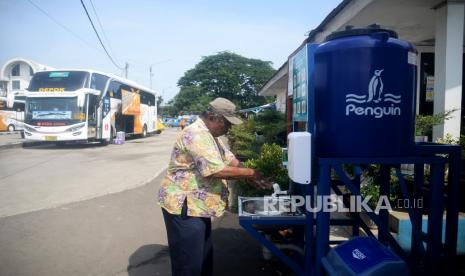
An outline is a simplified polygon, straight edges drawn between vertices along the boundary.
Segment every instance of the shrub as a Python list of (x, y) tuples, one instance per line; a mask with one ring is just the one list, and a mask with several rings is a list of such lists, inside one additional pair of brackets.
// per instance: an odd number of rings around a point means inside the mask
[[(270, 180), (279, 184), (283, 190), (288, 189), (288, 179), (287, 170), (282, 167), (283, 154), (280, 146), (276, 144), (264, 144), (262, 147), (258, 158), (249, 160), (244, 163), (245, 166), (256, 169), (261, 172), (264, 176), (268, 177)], [(237, 187), (237, 193), (242, 196), (258, 196), (269, 195), (271, 194), (270, 190), (263, 190), (257, 189), (253, 187), (249, 184), (244, 181), (239, 181), (236, 183)]]
[[(372, 164), (367, 166), (363, 172), (364, 182), (360, 188), (360, 192), (363, 197), (372, 196), (368, 203), (369, 207), (375, 208), (379, 200), (380, 196), (380, 165), (376, 164)], [(390, 168), (389, 202), (395, 205), (398, 198), (402, 198), (402, 196), (399, 184), (399, 180), (395, 172), (394, 168)]]
[(450, 110), (443, 113), (441, 113), (433, 115), (416, 115), (415, 128), (415, 135), (418, 136), (431, 136), (432, 134), (433, 126), (443, 124), (445, 120), (447, 120), (451, 118), (451, 114), (456, 111), (455, 108), (454, 110)]

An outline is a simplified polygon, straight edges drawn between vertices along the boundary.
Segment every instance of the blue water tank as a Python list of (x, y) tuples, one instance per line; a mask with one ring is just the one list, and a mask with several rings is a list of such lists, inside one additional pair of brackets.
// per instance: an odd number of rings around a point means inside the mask
[(320, 157), (382, 157), (407, 156), (413, 152), (414, 142), (415, 101), (416, 81), (416, 50), (411, 43), (398, 39), (396, 33), (390, 30), (382, 29), (376, 26), (360, 29), (351, 28), (329, 35), (324, 43), (320, 44), (315, 52), (315, 69), (314, 73), (315, 93), (314, 103), (315, 107), (316, 155)]

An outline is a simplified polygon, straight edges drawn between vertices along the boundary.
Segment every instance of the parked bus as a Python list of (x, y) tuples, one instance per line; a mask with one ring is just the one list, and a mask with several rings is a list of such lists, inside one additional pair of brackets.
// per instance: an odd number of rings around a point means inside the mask
[(100, 141), (108, 144), (115, 137), (117, 132), (122, 131), (130, 135), (139, 135), (144, 137), (149, 133), (157, 132), (157, 119), (156, 92), (123, 78), (114, 75), (88, 70), (60, 70), (58, 71), (44, 71), (35, 73), (27, 90), (26, 97), (26, 107), (24, 129), (25, 138), (29, 140), (44, 141)]
[[(18, 93), (9, 92), (7, 97), (0, 96), (0, 131), (10, 131), (21, 130), (23, 129), (24, 117), (25, 103), (24, 96)], [(11, 99), (7, 98), (11, 97)]]

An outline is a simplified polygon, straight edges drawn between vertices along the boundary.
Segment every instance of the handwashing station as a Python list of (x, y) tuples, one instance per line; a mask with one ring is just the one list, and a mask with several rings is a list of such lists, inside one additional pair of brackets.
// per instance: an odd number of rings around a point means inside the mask
[[(456, 272), (458, 213), (458, 196), (460, 165), (460, 148), (456, 146), (414, 142), (417, 54), (415, 47), (409, 42), (398, 39), (396, 32), (375, 25), (365, 28), (351, 28), (329, 35), (322, 44), (303, 43), (289, 58), (288, 112), (292, 112), (292, 131), (288, 136), (288, 165), (290, 189), (282, 192), (276, 185), (274, 194), (266, 197), (239, 197), (239, 221), (243, 228), (263, 245), (264, 257), (269, 258), (273, 256), (287, 264), (298, 275), (417, 275), (421, 274), (436, 275)], [(364, 212), (377, 227), (376, 232), (362, 220), (359, 211), (351, 212), (350, 216), (335, 216), (333, 212), (317, 207), (323, 205), (325, 196), (340, 195), (344, 207), (350, 207), (360, 194), (360, 186), (367, 168), (378, 165), (379, 197), (390, 196), (391, 175), (397, 177), (403, 199), (413, 202), (424, 202), (423, 206), (410, 205), (404, 208), (411, 228), (409, 248), (402, 247), (389, 228), (389, 209), (382, 208), (376, 212)], [(345, 242), (330, 240), (330, 227), (346, 227), (353, 236)], [(407, 164), (410, 169), (410, 180), (406, 182), (404, 169)], [(445, 167), (449, 172), (445, 178)]]

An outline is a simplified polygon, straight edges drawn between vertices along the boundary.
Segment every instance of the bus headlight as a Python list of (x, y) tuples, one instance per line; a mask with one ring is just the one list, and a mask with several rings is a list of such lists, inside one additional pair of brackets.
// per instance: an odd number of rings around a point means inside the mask
[(34, 132), (37, 131), (33, 128), (26, 125), (22, 126), (24, 127), (24, 129), (30, 132)]
[(85, 125), (85, 123), (83, 123), (78, 125), (77, 125), (67, 129), (66, 131), (69, 132), (74, 132), (84, 127)]

